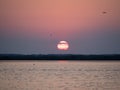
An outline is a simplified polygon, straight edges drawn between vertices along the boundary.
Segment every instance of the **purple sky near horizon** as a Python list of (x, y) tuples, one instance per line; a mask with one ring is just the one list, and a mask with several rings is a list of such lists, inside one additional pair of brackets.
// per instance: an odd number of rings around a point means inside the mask
[[(120, 54), (120, 4), (120, 0), (0, 0), (0, 55), (1, 53), (8, 54), (6, 53), (25, 54)], [(69, 44), (70, 48), (66, 51), (61, 51), (57, 49), (57, 44), (62, 40), (66, 40)]]

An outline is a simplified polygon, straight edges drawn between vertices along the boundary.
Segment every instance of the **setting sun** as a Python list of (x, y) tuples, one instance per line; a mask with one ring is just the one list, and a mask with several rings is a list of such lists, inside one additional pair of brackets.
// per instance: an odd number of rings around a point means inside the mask
[(61, 41), (57, 44), (57, 48), (60, 50), (68, 50), (69, 46), (68, 42), (66, 41)]

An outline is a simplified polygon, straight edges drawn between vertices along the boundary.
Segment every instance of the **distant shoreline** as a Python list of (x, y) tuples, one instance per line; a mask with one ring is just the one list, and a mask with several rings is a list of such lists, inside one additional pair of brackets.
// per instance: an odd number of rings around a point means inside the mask
[(48, 55), (40, 54), (34, 54), (30, 55), (18, 54), (0, 54), (0, 60), (71, 60), (69, 61), (75, 60), (79, 61), (80, 60), (101, 60), (99, 61), (110, 60), (108, 61), (112, 60), (116, 60), (119, 61), (120, 59), (120, 54), (109, 54), (95, 55), (88, 55), (74, 54), (46, 54)]

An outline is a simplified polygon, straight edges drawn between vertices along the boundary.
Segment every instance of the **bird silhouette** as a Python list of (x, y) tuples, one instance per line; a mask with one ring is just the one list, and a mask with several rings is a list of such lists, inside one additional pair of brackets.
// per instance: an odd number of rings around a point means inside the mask
[(103, 11), (102, 14), (106, 14), (108, 12)]

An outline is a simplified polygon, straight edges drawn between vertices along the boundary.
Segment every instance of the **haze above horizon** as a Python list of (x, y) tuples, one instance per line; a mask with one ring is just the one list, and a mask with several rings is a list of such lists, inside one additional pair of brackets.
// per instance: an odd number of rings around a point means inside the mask
[[(0, 54), (4, 53), (5, 54), (9, 53), (22, 54), (120, 54), (120, 21), (120, 1), (118, 0), (0, 0), (0, 50)], [(57, 48), (57, 44), (62, 40), (67, 41), (69, 44), (69, 49), (65, 51), (58, 50)]]

